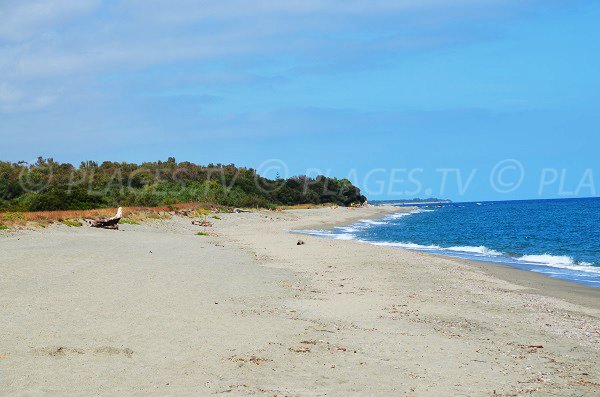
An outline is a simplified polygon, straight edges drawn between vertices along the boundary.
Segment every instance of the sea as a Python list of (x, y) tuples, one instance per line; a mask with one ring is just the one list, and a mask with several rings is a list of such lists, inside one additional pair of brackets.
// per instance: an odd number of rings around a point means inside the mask
[[(595, 287), (600, 287), (600, 198), (471, 202), (422, 205), (408, 212), (399, 212), (380, 219), (370, 220), (366, 219), (349, 226), (337, 227), (332, 230), (302, 230), (298, 232), (329, 238), (351, 240), (376, 245), (402, 248), (440, 255), (501, 264)], [(396, 202), (386, 202), (393, 205), (405, 206)]]

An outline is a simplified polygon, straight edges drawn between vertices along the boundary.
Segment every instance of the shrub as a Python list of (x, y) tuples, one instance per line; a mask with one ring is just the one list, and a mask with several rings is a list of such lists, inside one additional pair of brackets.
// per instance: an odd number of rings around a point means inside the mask
[[(161, 161), (138, 164), (107, 162), (100, 164), (90, 161), (82, 162), (79, 167), (56, 162), (52, 159), (39, 158), (35, 164), (27, 165), (0, 161), (0, 211), (22, 212), (30, 211), (81, 210), (134, 206), (158, 207), (167, 206), (173, 212), (176, 203), (197, 202), (236, 207), (252, 207), (273, 208), (278, 205), (323, 204), (329, 203), (341, 205), (364, 202), (366, 198), (360, 194), (360, 190), (347, 180), (320, 176), (313, 178), (305, 176), (271, 180), (258, 175), (254, 169), (222, 164), (203, 166), (187, 162), (178, 163), (172, 158), (165, 162)], [(26, 186), (21, 186), (20, 181), (27, 181)]]
[(25, 221), (25, 217), (22, 213), (14, 212), (8, 212), (10, 213), (6, 213), (2, 214), (2, 218), (6, 221), (13, 222)]
[(140, 225), (140, 223), (136, 221), (124, 218), (123, 218), (118, 222), (121, 224), (127, 224), (136, 225)]
[(67, 226), (72, 227), (81, 227), (82, 225), (82, 223), (78, 221), (64, 220), (62, 220), (59, 222)]

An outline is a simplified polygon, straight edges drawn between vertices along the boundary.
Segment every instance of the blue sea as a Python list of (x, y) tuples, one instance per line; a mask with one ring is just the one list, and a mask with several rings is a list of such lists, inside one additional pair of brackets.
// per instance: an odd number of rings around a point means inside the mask
[(300, 232), (331, 238), (354, 240), (370, 244), (403, 248), (447, 256), (489, 262), (500, 263), (591, 286), (600, 287), (600, 198), (570, 199), (452, 203), (436, 206), (422, 206), (410, 212), (399, 213), (375, 220), (364, 220), (350, 226), (338, 227), (333, 230), (305, 230)]

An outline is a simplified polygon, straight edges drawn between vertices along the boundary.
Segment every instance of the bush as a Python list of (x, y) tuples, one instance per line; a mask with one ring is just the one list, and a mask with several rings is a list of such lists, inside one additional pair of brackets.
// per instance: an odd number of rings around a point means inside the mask
[(67, 226), (72, 227), (81, 227), (82, 225), (82, 223), (77, 221), (66, 220), (62, 220), (59, 222)]
[(140, 225), (140, 223), (136, 221), (124, 218), (122, 218), (119, 222), (119, 224), (127, 224), (136, 225)]
[(165, 162), (160, 161), (137, 164), (106, 162), (100, 164), (90, 161), (84, 162), (77, 168), (70, 164), (62, 164), (50, 159), (39, 158), (36, 164), (28, 166), (0, 161), (0, 211), (22, 212), (27, 211), (82, 210), (123, 206), (171, 206), (176, 203), (191, 202), (201, 202), (234, 207), (252, 207), (273, 208), (278, 205), (327, 204), (347, 205), (364, 202), (366, 198), (360, 194), (360, 190), (347, 180), (325, 177), (309, 178), (305, 176), (272, 180), (260, 176), (252, 169), (219, 164), (202, 166), (186, 162), (178, 163), (172, 158)]

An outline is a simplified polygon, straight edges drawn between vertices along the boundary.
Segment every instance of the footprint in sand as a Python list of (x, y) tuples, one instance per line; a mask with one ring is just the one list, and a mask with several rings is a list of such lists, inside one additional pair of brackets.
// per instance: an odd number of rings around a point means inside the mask
[(62, 357), (70, 355), (94, 354), (97, 355), (113, 356), (122, 355), (129, 358), (133, 357), (134, 351), (128, 348), (118, 348), (107, 346), (89, 349), (72, 348), (61, 346), (56, 347), (51, 347), (37, 348), (33, 350), (33, 354), (40, 356)]

